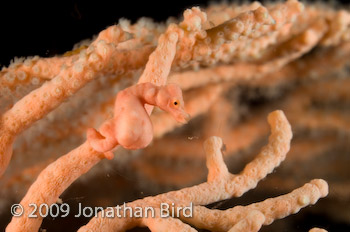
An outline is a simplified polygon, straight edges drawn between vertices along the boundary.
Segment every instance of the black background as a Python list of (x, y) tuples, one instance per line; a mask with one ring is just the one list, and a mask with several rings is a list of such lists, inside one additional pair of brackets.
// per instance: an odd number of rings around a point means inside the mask
[(207, 6), (207, 1), (194, 0), (182, 1), (138, 1), (99, 0), (93, 1), (73, 0), (71, 1), (47, 1), (43, 2), (33, 1), (16, 1), (8, 2), (0, 1), (0, 66), (7, 66), (14, 57), (24, 57), (37, 55), (42, 56), (51, 56), (71, 50), (74, 44), (84, 39), (90, 38), (108, 26), (117, 23), (119, 19), (123, 17), (134, 21), (143, 16), (152, 18), (156, 21), (164, 21), (170, 16), (179, 17), (185, 9), (191, 6)]
[[(117, 23), (119, 18), (123, 17), (134, 21), (143, 16), (152, 18), (156, 21), (164, 21), (170, 16), (179, 17), (185, 9), (192, 6), (207, 6), (209, 2), (220, 2), (217, 0), (188, 0), (166, 1), (140, 1), (100, 0), (90, 1), (84, 0), (56, 1), (6, 1), (0, 0), (0, 67), (8, 65), (11, 59), (15, 57), (24, 57), (37, 55), (42, 56), (51, 56), (71, 50), (74, 44), (86, 38), (90, 38), (108, 26)], [(343, 0), (339, 2), (349, 4), (349, 1)]]

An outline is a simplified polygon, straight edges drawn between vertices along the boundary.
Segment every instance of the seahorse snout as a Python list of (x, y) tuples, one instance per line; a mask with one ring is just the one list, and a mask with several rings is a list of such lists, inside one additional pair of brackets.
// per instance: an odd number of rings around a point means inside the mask
[(181, 110), (178, 114), (177, 113), (175, 117), (176, 121), (177, 121), (184, 124), (188, 122), (190, 119), (190, 115), (186, 112), (183, 110)]

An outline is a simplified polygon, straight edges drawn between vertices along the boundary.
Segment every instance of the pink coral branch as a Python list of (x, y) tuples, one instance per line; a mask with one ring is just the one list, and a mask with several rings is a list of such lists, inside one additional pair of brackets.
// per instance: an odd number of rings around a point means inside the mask
[[(195, 206), (192, 218), (184, 218), (184, 220), (199, 228), (203, 228), (215, 231), (225, 231), (229, 230), (231, 226), (236, 224), (247, 217), (249, 218), (251, 213), (255, 211), (262, 213), (263, 217), (260, 216), (261, 225), (270, 225), (274, 220), (283, 218), (291, 214), (296, 213), (302, 208), (308, 205), (316, 203), (319, 198), (325, 197), (328, 193), (328, 184), (323, 180), (319, 179), (315, 179), (301, 187), (288, 194), (273, 198), (268, 199), (262, 202), (255, 203), (247, 206), (238, 206), (225, 210), (219, 210), (211, 209), (201, 206)], [(210, 220), (210, 224), (206, 223)]]
[(20, 217), (13, 217), (10, 224), (7, 226), (6, 231), (12, 232), (19, 231), (38, 231), (43, 219), (36, 211), (37, 218), (29, 218), (30, 209), (29, 204), (35, 204), (39, 205), (44, 203), (50, 205), (56, 202), (58, 198), (75, 180), (88, 171), (101, 160), (105, 157), (103, 155), (93, 150), (89, 144), (86, 142), (80, 146), (52, 163), (41, 172), (36, 180), (29, 189), (26, 195), (22, 200), (21, 203), (24, 207), (24, 214)]
[[(25, 231), (31, 231), (38, 230), (42, 221), (41, 215), (37, 215), (39, 217), (32, 221), (28, 218), (29, 208), (29, 201), (34, 202), (38, 204), (45, 203), (50, 205), (54, 203), (67, 187), (76, 179), (81, 175), (89, 170), (102, 159), (101, 152), (93, 150), (90, 144), (86, 142), (76, 149), (59, 159), (42, 172), (47, 174), (45, 175), (40, 175), (29, 190), (24, 198), (21, 202), (25, 207), (26, 215), (22, 215), (22, 217), (15, 218), (14, 216), (6, 231), (14, 231), (18, 230)], [(148, 81), (155, 84), (159, 84), (166, 83), (166, 79), (168, 75), (173, 57), (167, 58), (160, 55), (170, 53), (175, 54), (175, 45), (177, 41), (177, 37), (176, 34), (170, 34), (170, 36), (161, 37), (158, 48), (156, 50), (151, 56), (149, 63), (140, 79), (140, 83)], [(142, 96), (145, 98), (153, 99), (152, 102), (145, 101), (148, 103), (157, 104), (162, 101), (167, 101), (163, 95), (159, 97), (155, 90), (151, 95), (147, 92), (141, 92), (137, 94), (145, 94), (150, 96)], [(48, 181), (54, 184), (56, 180), (60, 184), (61, 188), (57, 189), (47, 187)], [(121, 95), (126, 95), (123, 100), (131, 99), (134, 93), (131, 91), (126, 91)], [(123, 110), (123, 105), (117, 105), (116, 112), (118, 116)], [(70, 178), (65, 178), (61, 181), (62, 176), (69, 176), (70, 171), (75, 169), (76, 171), (75, 175), (71, 175)], [(102, 51), (106, 56), (108, 51), (104, 44), (102, 44)], [(149, 136), (149, 131), (145, 131), (143, 136)], [(140, 101), (142, 100), (136, 97), (135, 102)], [(150, 110), (146, 113), (150, 114), (153, 108), (149, 108)], [(156, 68), (163, 70), (157, 73)], [(125, 120), (130, 120), (126, 116), (123, 123), (125, 124)], [(43, 187), (49, 189), (49, 191), (41, 189)], [(107, 157), (111, 158), (110, 154), (106, 153)], [(46, 197), (42, 197), (44, 193), (47, 193)], [(132, 113), (133, 111), (128, 110), (127, 113)], [(148, 84), (140, 84), (141, 87)], [(80, 156), (86, 156), (80, 160)], [(127, 126), (131, 123), (129, 123), (122, 126)], [(104, 36), (107, 34), (103, 33), (101, 34)], [(135, 106), (133, 103), (130, 107)], [(175, 94), (179, 94), (177, 90)], [(62, 165), (65, 161), (66, 165)], [(36, 190), (40, 188), (40, 192)], [(181, 103), (182, 97), (179, 100)], [(49, 175), (50, 179), (47, 178)], [(165, 103), (167, 107), (167, 102)]]
[[(234, 91), (240, 92), (242, 85), (253, 93), (277, 103), (263, 108), (280, 107), (285, 111), (297, 132), (304, 130), (349, 133), (347, 114), (329, 106), (335, 102), (342, 108), (348, 101), (347, 81), (340, 80), (341, 87), (330, 77), (335, 75), (344, 76), (345, 65), (349, 63), (350, 17), (348, 11), (309, 5), (304, 11), (302, 4), (295, 0), (272, 4), (266, 8), (257, 3), (231, 9), (225, 4), (209, 7), (207, 11), (195, 7), (185, 11), (183, 23), (156, 24), (144, 19), (132, 25), (126, 20), (101, 32), (94, 42), (53, 58), (39, 58), (19, 59), (0, 72), (0, 110), (8, 110), (0, 116), (0, 177), (5, 170), (12, 156), (12, 145), (20, 134), (51, 112), (45, 119), (26, 132), (18, 141), (15, 159), (24, 167), (33, 163), (22, 162), (20, 155), (27, 158), (25, 151), (29, 146), (31, 154), (47, 145), (51, 134), (56, 133), (55, 141), (61, 140), (71, 131), (77, 135), (106, 118), (115, 92), (119, 91), (112, 118), (104, 122), (98, 130), (90, 128), (87, 141), (54, 162), (42, 171), (21, 202), (25, 208), (23, 217), (14, 217), (8, 226), (7, 231), (30, 231), (38, 229), (42, 220), (40, 216), (36, 219), (28, 218), (28, 203), (51, 205), (56, 202), (69, 185), (105, 157), (112, 158), (112, 152), (118, 144), (132, 150), (148, 146), (154, 136), (161, 136), (179, 126), (172, 117), (184, 122), (186, 114), (177, 105), (184, 106), (178, 88), (166, 86), (168, 74), (170, 83), (177, 83), (189, 96), (186, 108), (194, 117), (210, 110), (210, 116), (203, 120), (199, 119), (192, 123), (211, 124), (200, 129), (206, 135), (215, 134), (223, 121), (232, 131), (225, 130), (223, 138), (227, 152), (251, 148), (268, 133), (268, 128), (261, 119), (266, 109), (249, 109), (253, 104), (245, 102), (245, 96), (234, 95), (234, 106), (226, 101), (224, 86), (234, 86)], [(217, 201), (240, 196), (252, 188), (283, 161), (289, 149), (292, 135), (290, 126), (282, 111), (275, 111), (268, 116), (272, 132), (267, 146), (238, 174), (230, 174), (222, 156), (222, 139), (213, 136), (204, 142), (208, 170), (207, 181), (198, 185), (127, 203), (131, 208), (152, 206), (157, 209), (156, 218), (103, 218), (101, 212), (98, 218), (94, 218), (80, 231), (122, 231), (138, 226), (145, 226), (154, 231), (196, 231), (190, 226), (218, 231), (257, 231), (262, 226), (293, 213), (327, 195), (329, 186), (322, 180), (314, 180), (288, 194), (243, 207), (239, 206), (226, 210), (209, 209), (203, 206)], [(148, 178), (162, 179), (163, 183), (173, 180), (183, 185), (199, 177), (192, 172), (204, 173), (197, 163), (203, 161), (203, 153), (199, 152), (204, 138), (180, 140), (176, 131), (174, 136), (158, 141), (154, 148), (158, 155), (152, 154), (152, 147), (146, 155), (137, 160), (137, 167), (149, 173)], [(317, 140), (325, 143), (315, 148), (316, 139), (306, 139), (298, 143), (292, 159), (305, 162), (320, 156), (337, 145), (338, 140), (321, 135)], [(177, 176), (178, 170), (170, 175), (171, 170), (158, 162), (159, 170), (143, 164), (145, 157), (150, 164), (165, 154), (176, 160), (196, 162), (196, 168), (180, 167), (186, 170)], [(194, 204), (195, 215), (191, 218), (179, 217), (160, 218), (159, 213), (160, 203), (173, 203), (178, 207)], [(23, 184), (23, 180), (18, 178), (17, 171), (22, 179), (29, 173), (33, 179), (41, 166), (25, 169), (20, 166), (8, 173), (8, 185)], [(81, 110), (77, 107), (72, 116), (66, 109), (98, 95), (99, 100), (93, 99)], [(284, 182), (290, 190), (297, 187), (295, 179), (277, 177), (273, 181)], [(346, 197), (348, 182), (342, 187), (337, 183), (332, 185)], [(155, 104), (172, 115), (159, 111), (149, 118)], [(96, 80), (75, 96), (76, 92), (92, 80)], [(146, 67), (135, 86), (140, 69)], [(120, 85), (133, 85), (121, 92)], [(246, 117), (249, 110), (255, 113), (253, 117)], [(331, 79), (320, 84), (321, 77)], [(285, 100), (274, 99), (283, 95), (287, 96)], [(300, 90), (290, 94), (290, 87)], [(37, 142), (35, 148), (30, 147), (32, 141)], [(328, 105), (320, 110), (317, 104)], [(70, 116), (65, 119), (60, 116), (66, 113)], [(63, 146), (58, 143), (53, 145), (59, 149)], [(61, 104), (71, 97), (69, 104)], [(25, 97), (29, 90), (37, 88)], [(154, 135), (150, 134), (154, 124)], [(300, 87), (308, 83), (308, 88)], [(300, 152), (307, 156), (300, 157)]]
[(12, 144), (17, 135), (29, 127), (35, 122), (43, 117), (62, 103), (63, 101), (76, 92), (92, 79), (96, 77), (96, 73), (100, 71), (108, 65), (110, 59), (116, 52), (115, 48), (117, 43), (126, 39), (124, 32), (120, 30), (117, 26), (113, 26), (100, 33), (101, 37), (96, 40), (87, 50), (87, 53), (83, 53), (70, 67), (62, 67), (60, 73), (56, 77), (39, 88), (31, 92), (19, 101), (9, 110), (2, 115), (0, 123), (0, 177), (4, 172), (12, 156)]
[(247, 216), (235, 224), (228, 232), (240, 232), (249, 231), (254, 232), (259, 231), (265, 219), (265, 218), (264, 214), (257, 210), (252, 210)]
[[(173, 86), (157, 87), (149, 83), (143, 83), (129, 88), (119, 93), (116, 102), (115, 117), (111, 121), (107, 121), (101, 128), (102, 135), (107, 137), (102, 142), (112, 140), (112, 146), (107, 148), (101, 144), (101, 140), (97, 140), (96, 136), (91, 135), (94, 131), (88, 134), (88, 142), (86, 142), (76, 149), (54, 162), (42, 171), (21, 202), (24, 208), (24, 214), (20, 217), (14, 217), (8, 226), (6, 231), (34, 231), (39, 229), (43, 218), (37, 211), (37, 217), (33, 220), (29, 219), (30, 208), (29, 203), (40, 205), (44, 203), (50, 205), (56, 202), (58, 198), (68, 186), (80, 176), (89, 170), (103, 158), (102, 153), (109, 152), (117, 145), (121, 145), (130, 149), (138, 149), (147, 146), (151, 141), (153, 136), (149, 133), (152, 129), (151, 122), (145, 108), (143, 108), (146, 103), (159, 106), (164, 109), (170, 111), (178, 120), (182, 120), (183, 108), (180, 104), (182, 101), (181, 91), (177, 86), (174, 90)], [(179, 105), (180, 106), (168, 104), (176, 97)], [(110, 159), (114, 156), (107, 154), (106, 157)], [(140, 123), (136, 125), (134, 120)]]
[[(191, 71), (173, 74), (169, 76), (169, 83), (175, 83), (181, 86), (184, 90), (197, 87), (211, 83), (217, 83), (225, 81), (232, 81), (236, 82), (249, 81), (266, 76), (267, 74), (275, 72), (283, 67), (287, 64), (311, 50), (320, 40), (325, 33), (327, 28), (323, 19), (316, 22), (309, 28), (302, 33), (286, 42), (271, 50), (271, 52), (266, 54), (263, 60), (267, 60), (267, 62), (257, 63), (242, 62), (229, 65), (223, 65), (212, 68), (204, 69), (197, 71)], [(196, 78), (201, 75), (200, 79)]]
[(315, 228), (317, 227), (310, 229), (309, 232), (327, 232), (327, 230), (320, 228)]
[(179, 219), (171, 217), (167, 217), (165, 218), (160, 216), (159, 210), (157, 208), (156, 215), (157, 216), (153, 217), (143, 218), (143, 222), (141, 225), (148, 227), (152, 232), (164, 232), (162, 231), (176, 232), (180, 231), (185, 232), (193, 232), (197, 231), (189, 225), (183, 222)]
[[(194, 207), (193, 217), (188, 217), (180, 216), (181, 220), (189, 223), (197, 228), (203, 228), (218, 231), (247, 231), (249, 227), (254, 231), (258, 230), (262, 224), (269, 224), (275, 219), (281, 218), (296, 212), (301, 208), (314, 203), (321, 197), (327, 196), (328, 190), (328, 186), (326, 182), (322, 180), (314, 180), (310, 183), (296, 190), (289, 194), (275, 198), (268, 199), (263, 202), (250, 205), (245, 207), (239, 206), (224, 211), (216, 210), (212, 210), (202, 206), (208, 204), (235, 196), (240, 196), (249, 189), (254, 188), (259, 180), (263, 178), (276, 167), (277, 167), (284, 158), (289, 149), (289, 143), (292, 137), (290, 125), (281, 111), (275, 111), (269, 115), (268, 120), (271, 127), (271, 134), (268, 145), (264, 147), (259, 155), (251, 162), (246, 166), (242, 173), (235, 175), (229, 174), (223, 161), (221, 152), (222, 142), (220, 138), (216, 137), (209, 138), (205, 143), (204, 148), (206, 151), (208, 161), (207, 164), (209, 171), (208, 178), (208, 182), (195, 186), (146, 198), (126, 204), (131, 207), (140, 207), (151, 206), (159, 208), (161, 203), (176, 203), (176, 207), (180, 207), (192, 203)], [(132, 227), (141, 225), (150, 227), (150, 229), (167, 228), (166, 225), (170, 228), (182, 229), (191, 231), (192, 229), (176, 219), (170, 219), (164, 220), (160, 218), (152, 219), (146, 219), (142, 224), (138, 221), (131, 221), (126, 218), (128, 226)], [(115, 220), (112, 218), (101, 217), (102, 213), (101, 211), (98, 218), (94, 218), (85, 226), (79, 229), (80, 232), (92, 230), (95, 231), (119, 231), (121, 217)], [(284, 207), (287, 203), (289, 207)]]

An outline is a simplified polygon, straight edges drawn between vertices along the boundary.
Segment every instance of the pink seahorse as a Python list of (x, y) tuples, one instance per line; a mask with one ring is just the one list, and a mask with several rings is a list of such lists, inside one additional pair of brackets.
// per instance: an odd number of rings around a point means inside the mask
[(163, 86), (159, 86), (149, 83), (141, 83), (125, 89), (117, 94), (114, 109), (114, 117), (103, 123), (99, 129), (99, 133), (95, 128), (89, 128), (87, 131), (87, 139), (93, 149), (106, 155), (109, 159), (113, 158), (113, 153), (110, 151), (118, 145), (130, 150), (140, 149), (149, 145), (153, 138), (153, 127), (149, 116), (145, 108), (145, 104), (156, 106), (165, 111), (170, 113), (178, 122), (186, 123), (189, 116), (184, 109), (184, 104), (181, 89), (176, 85), (172, 84)]

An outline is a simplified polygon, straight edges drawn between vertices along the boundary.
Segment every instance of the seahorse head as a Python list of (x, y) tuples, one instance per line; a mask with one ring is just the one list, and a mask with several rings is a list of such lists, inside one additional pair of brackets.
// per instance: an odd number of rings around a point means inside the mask
[(163, 110), (170, 113), (178, 122), (185, 123), (189, 120), (190, 115), (184, 111), (184, 103), (181, 88), (177, 85), (173, 84), (169, 84), (169, 85), (162, 86), (159, 91), (157, 99), (159, 105), (158, 106)]

